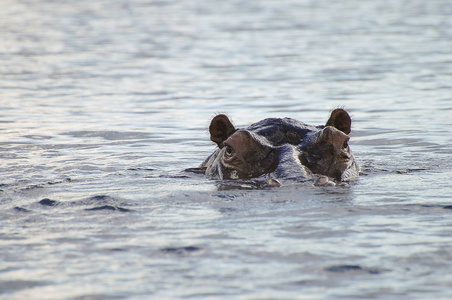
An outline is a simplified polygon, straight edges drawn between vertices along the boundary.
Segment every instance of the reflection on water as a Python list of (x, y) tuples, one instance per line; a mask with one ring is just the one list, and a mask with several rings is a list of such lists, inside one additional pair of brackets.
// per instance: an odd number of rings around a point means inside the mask
[[(117, 298), (277, 298), (451, 298), (450, 211), (452, 78), (452, 1), (443, 1), (276, 1), (245, 2), (237, 1), (79, 1), (75, 2), (18, 0), (0, 3), (0, 249), (0, 294), (8, 299)], [(291, 117), (313, 125), (323, 124), (330, 109), (343, 106), (351, 111), (353, 120), (351, 147), (362, 168), (359, 182), (346, 187), (322, 188), (301, 185), (261, 190), (250, 183), (231, 184), (207, 180), (203, 175), (183, 170), (197, 167), (214, 149), (207, 132), (209, 121), (217, 112), (227, 113), (239, 128), (267, 117)]]

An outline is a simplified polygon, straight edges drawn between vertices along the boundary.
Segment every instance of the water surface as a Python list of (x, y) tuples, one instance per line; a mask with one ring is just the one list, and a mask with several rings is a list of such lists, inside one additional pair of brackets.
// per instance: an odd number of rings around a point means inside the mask
[[(4, 1), (0, 5), (0, 296), (9, 299), (159, 299), (187, 298), (202, 299), (399, 299), (452, 298), (452, 190), (451, 186), (452, 170), (452, 1), (288, 1), (118, 1)], [(353, 116), (351, 147), (362, 169), (359, 181), (347, 187), (321, 188), (299, 185), (268, 189), (253, 189), (248, 185), (223, 184), (183, 170), (198, 166), (214, 149), (207, 132), (209, 121), (217, 112), (227, 113), (240, 128), (267, 117), (292, 117), (313, 125), (324, 124), (331, 109), (344, 106)]]

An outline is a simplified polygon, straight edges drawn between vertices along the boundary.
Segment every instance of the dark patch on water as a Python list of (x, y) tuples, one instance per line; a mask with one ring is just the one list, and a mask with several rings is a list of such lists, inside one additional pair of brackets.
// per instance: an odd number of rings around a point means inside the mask
[(45, 198), (40, 201), (39, 200), (39, 204), (43, 205), (44, 206), (56, 206), (60, 204), (58, 201), (49, 199), (50, 198)]
[(429, 171), (428, 170), (427, 168), (410, 168), (403, 170), (398, 170), (394, 172), (397, 174), (407, 174), (419, 172), (425, 171)]
[(90, 200), (97, 201), (101, 201), (114, 200), (111, 196), (107, 195), (95, 195), (97, 196), (93, 196), (88, 199)]
[(224, 208), (220, 208), (219, 211), (221, 213), (228, 214), (233, 213), (238, 211), (238, 209), (229, 207), (222, 207)]
[(264, 182), (257, 180), (226, 180), (222, 181), (217, 181), (217, 188), (219, 191), (240, 190), (248, 190), (263, 189), (267, 187)]
[(78, 296), (71, 299), (78, 300), (95, 300), (112, 299), (125, 299), (129, 297), (126, 297), (118, 295), (97, 294), (96, 294), (90, 294), (86, 295)]
[(418, 205), (414, 204), (413, 206), (418, 206), (422, 208), (437, 208), (448, 209), (452, 209), (452, 205), (448, 205), (434, 204), (424, 204)]
[(204, 175), (205, 173), (205, 168), (188, 168), (183, 171), (185, 172), (199, 174)]
[(14, 210), (19, 211), (17, 212), (22, 212), (26, 213), (30, 212), (30, 210), (20, 207), (16, 206), (15, 208), (14, 206)]
[(125, 205), (127, 206), (128, 204), (108, 195), (96, 195), (88, 198), (77, 203), (78, 205), (93, 206), (89, 208), (85, 208), (86, 211), (109, 211), (130, 212), (134, 210), (122, 207)]
[(337, 273), (356, 272), (365, 272), (371, 274), (379, 274), (382, 272), (376, 269), (363, 267), (362, 267), (358, 265), (336, 265), (338, 266), (333, 266), (325, 268), (324, 270), (330, 272)]
[(117, 206), (107, 205), (102, 205), (104, 206), (100, 206), (91, 208), (84, 209), (87, 211), (96, 211), (101, 210), (114, 211), (125, 212), (129, 212), (134, 211), (129, 209), (128, 209)]
[(223, 199), (227, 201), (233, 201), (236, 197), (237, 199), (237, 195), (231, 194), (219, 194), (215, 196), (222, 199)]
[(190, 253), (198, 251), (202, 250), (201, 249), (201, 248), (194, 246), (187, 246), (185, 247), (169, 247), (160, 249), (160, 251), (164, 252), (165, 253), (176, 254), (180, 255), (186, 253)]
[(365, 162), (360, 165), (360, 171), (359, 175), (362, 176), (368, 176), (370, 175), (382, 173), (387, 174), (387, 173), (392, 174), (409, 174), (427, 171), (431, 170), (431, 166), (427, 167), (415, 167), (403, 169), (395, 170), (393, 169), (381, 168), (373, 166), (370, 162)]
[(36, 184), (28, 186), (23, 189), (25, 191), (36, 189), (44, 188), (44, 184)]
[(138, 167), (134, 168), (129, 168), (126, 170), (133, 171), (155, 171), (155, 169), (151, 168), (145, 168)]
[(36, 140), (45, 140), (52, 139), (52, 137), (51, 136), (41, 135), (27, 135), (23, 136), (23, 137)]
[(113, 248), (108, 250), (111, 250), (109, 251), (118, 252), (123, 252), (127, 250), (120, 248)]
[(52, 181), (47, 182), (48, 185), (53, 185), (62, 183), (66, 182), (70, 182), (73, 180), (70, 178), (65, 178), (64, 180)]
[(155, 175), (150, 175), (143, 177), (146, 178), (158, 178), (181, 179), (186, 179), (190, 178), (190, 177), (186, 175), (182, 175), (176, 174), (177, 175), (167, 174), (153, 174)]
[(41, 286), (48, 284), (47, 282), (34, 281), (22, 280), (11, 280), (9, 281), (0, 281), (0, 294), (3, 293), (8, 293), (21, 290), (30, 289), (34, 287)]
[(278, 204), (286, 204), (290, 202), (287, 200), (277, 200), (273, 199), (272, 198), (271, 203)]
[(47, 186), (48, 185), (54, 185), (63, 183), (67, 182), (71, 182), (73, 180), (70, 178), (66, 178), (62, 180), (49, 181), (44, 183), (37, 184), (33, 184), (28, 186), (22, 189), (25, 191), (30, 190), (43, 188)]
[(191, 177), (184, 175), (159, 175), (158, 178), (165, 178), (180, 179), (186, 179)]

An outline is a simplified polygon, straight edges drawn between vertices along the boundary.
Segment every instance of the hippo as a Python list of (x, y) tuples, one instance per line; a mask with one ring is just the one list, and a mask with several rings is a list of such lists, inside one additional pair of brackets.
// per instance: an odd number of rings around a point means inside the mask
[(244, 129), (236, 128), (225, 114), (219, 114), (212, 119), (209, 128), (210, 138), (218, 147), (200, 166), (205, 175), (211, 179), (228, 180), (260, 180), (267, 186), (279, 186), (289, 182), (311, 182), (317, 186), (331, 186), (355, 180), (358, 176), (359, 169), (349, 146), (351, 127), (351, 119), (348, 113), (341, 107), (332, 111), (328, 120), (325, 125), (313, 126), (291, 118), (268, 118), (255, 123)]

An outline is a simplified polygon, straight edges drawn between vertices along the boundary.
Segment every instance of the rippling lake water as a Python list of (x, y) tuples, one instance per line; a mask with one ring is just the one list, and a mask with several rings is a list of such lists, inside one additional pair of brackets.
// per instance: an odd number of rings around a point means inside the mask
[[(100, 0), (62, 1), (2, 0), (0, 9), (0, 298), (9, 299), (345, 299), (452, 299), (452, 1), (360, 1), (332, 1), (286, 0), (242, 1)], [(215, 149), (206, 131), (210, 120), (217, 113), (227, 113), (240, 128), (267, 117), (291, 117), (313, 125), (324, 124), (331, 109), (344, 106), (353, 117), (351, 147), (361, 167), (361, 178), (351, 186), (322, 188), (305, 185), (253, 190), (246, 186), (223, 184), (183, 170), (197, 166)]]

